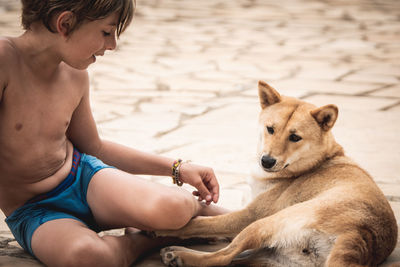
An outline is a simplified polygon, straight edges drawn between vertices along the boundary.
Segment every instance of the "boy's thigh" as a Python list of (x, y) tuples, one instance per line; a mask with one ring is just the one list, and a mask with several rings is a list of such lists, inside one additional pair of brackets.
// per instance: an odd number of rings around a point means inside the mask
[(91, 230), (82, 222), (72, 219), (59, 219), (46, 222), (36, 229), (33, 234), (31, 244), (33, 252), (39, 260), (49, 266), (59, 266), (69, 261), (73, 254), (78, 249), (83, 248), (88, 245), (88, 241), (94, 244), (102, 240), (97, 234), (97, 233)]
[(89, 184), (87, 195), (87, 201), (97, 222), (101, 227), (108, 228), (120, 228), (129, 226), (144, 229), (149, 229), (147, 223), (149, 216), (157, 212), (160, 203), (160, 199), (166, 199), (165, 196), (177, 197), (180, 195), (191, 197), (190, 193), (180, 188), (167, 186), (146, 180), (117, 169), (106, 168), (100, 171), (95, 174)]

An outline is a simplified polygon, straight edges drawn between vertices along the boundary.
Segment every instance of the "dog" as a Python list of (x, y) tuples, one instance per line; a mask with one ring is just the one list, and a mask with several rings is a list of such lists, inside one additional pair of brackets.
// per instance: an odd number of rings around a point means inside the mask
[(338, 107), (332, 104), (318, 107), (295, 98), (282, 96), (273, 88), (262, 80), (258, 84), (261, 111), (259, 116), (260, 136), (257, 154), (259, 161), (259, 171), (255, 172), (252, 184), (257, 195), (247, 207), (241, 210), (213, 217), (198, 217), (193, 219), (183, 228), (176, 230), (154, 232), (158, 236), (173, 236), (185, 239), (196, 237), (207, 238), (224, 237), (233, 238), (232, 242), (224, 248), (214, 252), (203, 252), (177, 246), (167, 247), (161, 250), (161, 256), (164, 264), (171, 266), (225, 266), (229, 265), (254, 266), (321, 266), (338, 267), (361, 266), (376, 266), (384, 261), (394, 249), (397, 241), (397, 226), (394, 214), (388, 202), (369, 174), (344, 154), (344, 150), (335, 140), (331, 132), (338, 116)]

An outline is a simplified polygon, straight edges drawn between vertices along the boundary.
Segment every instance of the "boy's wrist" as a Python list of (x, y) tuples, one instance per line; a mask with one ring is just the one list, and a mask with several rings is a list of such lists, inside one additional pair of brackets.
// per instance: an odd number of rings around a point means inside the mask
[(182, 187), (183, 183), (180, 178), (180, 168), (182, 164), (182, 159), (178, 158), (180, 159), (175, 160), (173, 164), (172, 165), (172, 170), (171, 175), (173, 184), (175, 184)]
[(188, 163), (191, 161), (189, 160), (183, 161), (183, 160), (179, 158), (173, 162), (171, 170), (171, 175), (173, 184), (175, 184), (179, 186), (182, 186), (184, 182), (182, 181), (181, 176), (181, 168), (183, 164)]

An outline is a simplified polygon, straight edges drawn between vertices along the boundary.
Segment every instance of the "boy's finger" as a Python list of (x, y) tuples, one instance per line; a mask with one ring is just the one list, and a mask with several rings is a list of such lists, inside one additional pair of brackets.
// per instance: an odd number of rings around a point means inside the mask
[(215, 203), (217, 203), (219, 198), (219, 194), (214, 194), (213, 197), (212, 201)]
[(209, 181), (208, 186), (209, 188), (212, 193), (212, 201), (216, 204), (219, 198), (219, 185), (215, 176)]
[(211, 194), (207, 188), (202, 182), (197, 188), (199, 193), (201, 197), (207, 201), (213, 200), (212, 199), (212, 198)]

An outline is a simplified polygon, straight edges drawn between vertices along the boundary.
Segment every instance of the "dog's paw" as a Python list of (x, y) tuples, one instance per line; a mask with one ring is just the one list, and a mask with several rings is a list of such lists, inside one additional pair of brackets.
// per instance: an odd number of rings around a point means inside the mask
[(160, 253), (163, 263), (168, 266), (177, 267), (183, 267), (184, 265), (182, 259), (177, 255), (176, 251), (179, 250), (178, 247), (166, 247), (160, 251)]

